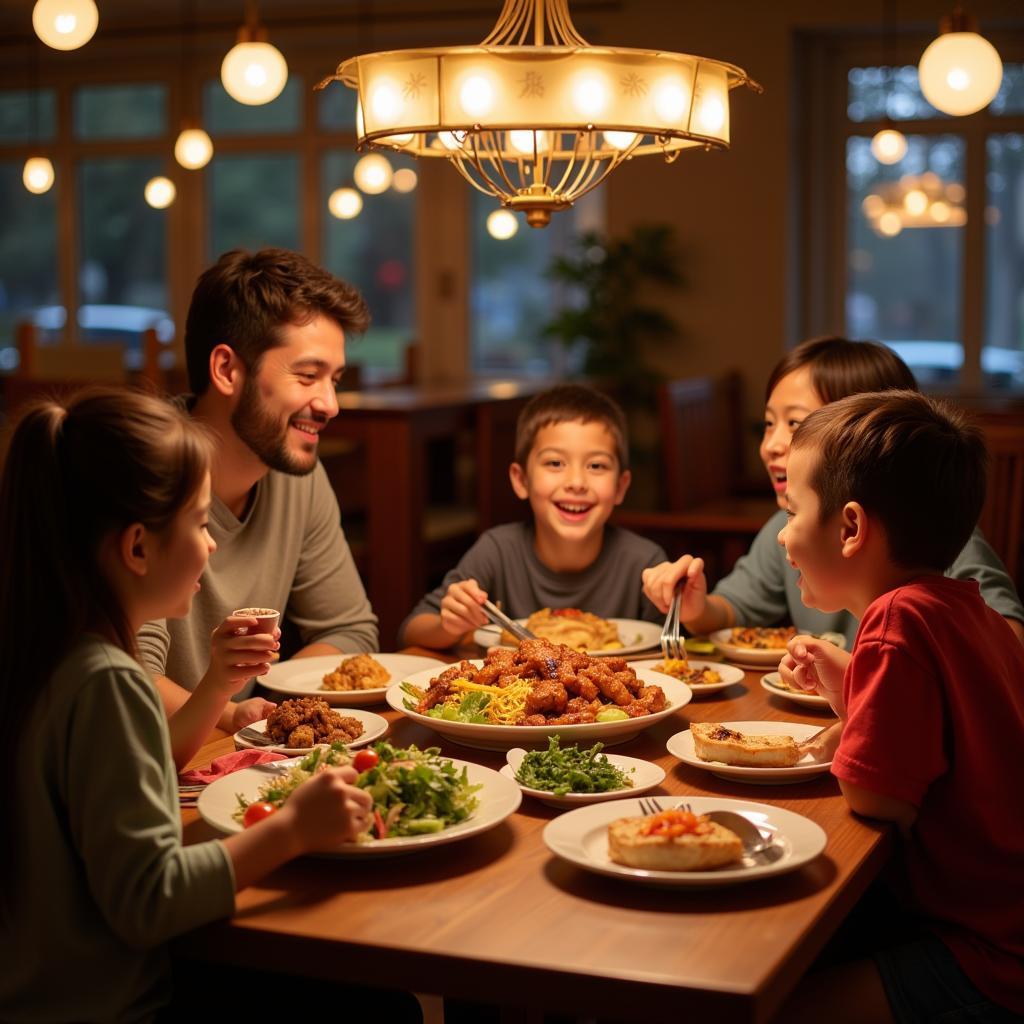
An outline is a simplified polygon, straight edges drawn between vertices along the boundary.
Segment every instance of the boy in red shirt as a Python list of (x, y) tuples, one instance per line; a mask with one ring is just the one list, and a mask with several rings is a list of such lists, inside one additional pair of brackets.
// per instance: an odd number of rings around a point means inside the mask
[(984, 604), (976, 583), (942, 576), (974, 528), (985, 496), (986, 456), (981, 433), (956, 412), (912, 391), (851, 396), (811, 414), (794, 435), (788, 473), (788, 520), (778, 539), (797, 570), (803, 603), (827, 612), (845, 608), (862, 619), (852, 655), (805, 635), (792, 640), (781, 670), (792, 684), (827, 695), (840, 720), (830, 740), (837, 743), (832, 771), (854, 813), (897, 823), (902, 834), (901, 891), (922, 923), (922, 937), (895, 949), (874, 949), (871, 958), (809, 976), (783, 1019), (843, 1021), (1006, 1021), (1024, 1014), (1024, 715), (1024, 652), (1003, 619)]

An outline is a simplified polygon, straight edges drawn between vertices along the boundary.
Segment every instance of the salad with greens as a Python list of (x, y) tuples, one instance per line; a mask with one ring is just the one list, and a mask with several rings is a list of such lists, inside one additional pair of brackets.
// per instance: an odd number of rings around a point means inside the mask
[(247, 826), (280, 808), (297, 788), (317, 773), (331, 767), (352, 766), (360, 773), (354, 785), (369, 792), (374, 800), (371, 830), (359, 838), (359, 842), (435, 833), (469, 818), (478, 806), (477, 791), (482, 787), (468, 783), (466, 767), (457, 768), (450, 760), (440, 757), (440, 748), (396, 748), (385, 740), (352, 755), (342, 743), (317, 747), (287, 770), (264, 783), (253, 801), (237, 793), (238, 806), (234, 818)]
[[(491, 693), (475, 690), (467, 692), (456, 702), (439, 704), (424, 712), (426, 716), (451, 721), (467, 722), (477, 724), (491, 724), (491, 720), (486, 711), (492, 699)], [(401, 691), (407, 695), (403, 705), (414, 711), (426, 692), (407, 682), (402, 682)]]
[(557, 796), (564, 796), (570, 793), (597, 793), (632, 787), (633, 783), (626, 773), (609, 762), (606, 755), (600, 754), (603, 744), (598, 742), (588, 749), (582, 751), (575, 745), (561, 747), (559, 736), (550, 736), (547, 751), (527, 751), (515, 773), (516, 780), (522, 785), (532, 789), (550, 792)]

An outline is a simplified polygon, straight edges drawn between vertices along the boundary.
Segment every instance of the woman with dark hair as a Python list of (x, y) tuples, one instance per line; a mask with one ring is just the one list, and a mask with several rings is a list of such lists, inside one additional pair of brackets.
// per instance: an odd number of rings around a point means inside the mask
[[(781, 508), (759, 532), (750, 549), (708, 595), (703, 559), (687, 554), (643, 572), (644, 591), (654, 604), (666, 612), (678, 583), (685, 581), (679, 616), (691, 633), (703, 634), (735, 625), (769, 626), (788, 621), (807, 633), (838, 632), (852, 645), (859, 622), (848, 612), (828, 614), (803, 606), (797, 584), (798, 574), (790, 565), (776, 539), (786, 520), (787, 461), (793, 432), (812, 411), (850, 395), (898, 389), (919, 390), (911, 370), (890, 348), (876, 342), (859, 342), (833, 336), (807, 340), (793, 349), (776, 365), (767, 383), (764, 428), (759, 451)], [(978, 580), (985, 603), (1004, 616), (1018, 637), (1024, 642), (1024, 608), (1002, 563), (977, 529), (947, 572), (950, 577)]]
[[(210, 446), (204, 433), (170, 405), (148, 395), (110, 388), (82, 391), (64, 404), (45, 400), (28, 407), (14, 432), (0, 485), (0, 714), (9, 743), (4, 785), (9, 808), (0, 844), (0, 941), (5, 951), (0, 983), (0, 1020), (149, 1020), (171, 999), (166, 940), (234, 911), (234, 893), (292, 857), (353, 839), (366, 826), (371, 797), (355, 786), (351, 767), (325, 771), (300, 788), (283, 808), (252, 828), (226, 839), (183, 847), (177, 782), (167, 721), (152, 679), (135, 659), (135, 633), (147, 619), (186, 615), (214, 545), (206, 529), (210, 500)], [(207, 732), (235, 683), (223, 682), (228, 692), (194, 699), (207, 710), (192, 720), (194, 730)]]

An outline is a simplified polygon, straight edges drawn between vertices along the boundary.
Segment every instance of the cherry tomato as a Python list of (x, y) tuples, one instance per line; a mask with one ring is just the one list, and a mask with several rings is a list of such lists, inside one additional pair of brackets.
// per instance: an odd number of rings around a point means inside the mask
[(243, 825), (247, 828), (268, 817), (276, 811), (276, 807), (272, 804), (268, 802), (256, 802), (249, 805), (246, 810), (243, 817)]
[(373, 749), (362, 749), (355, 753), (353, 760), (353, 766), (356, 771), (362, 773), (371, 769), (377, 765), (379, 761), (379, 756)]

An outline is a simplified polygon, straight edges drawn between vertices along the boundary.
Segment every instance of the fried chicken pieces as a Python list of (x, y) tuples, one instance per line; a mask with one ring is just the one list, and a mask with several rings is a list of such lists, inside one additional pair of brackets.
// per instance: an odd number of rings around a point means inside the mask
[(352, 717), (340, 715), (322, 700), (311, 696), (284, 701), (267, 716), (266, 732), (277, 743), (289, 748), (305, 748), (320, 743), (331, 743), (336, 741), (348, 743), (358, 738), (364, 731), (363, 723)]
[(488, 653), (483, 666), (478, 669), (466, 660), (451, 666), (434, 679), (416, 710), (421, 714), (445, 700), (455, 680), (465, 680), (476, 684), (505, 687), (520, 679), (531, 681), (534, 686), (527, 697), (525, 712), (518, 725), (566, 725), (592, 723), (603, 708), (616, 705), (632, 718), (659, 712), (667, 706), (662, 687), (643, 684), (621, 658), (597, 658), (544, 639), (522, 641), (517, 649), (497, 648)]

